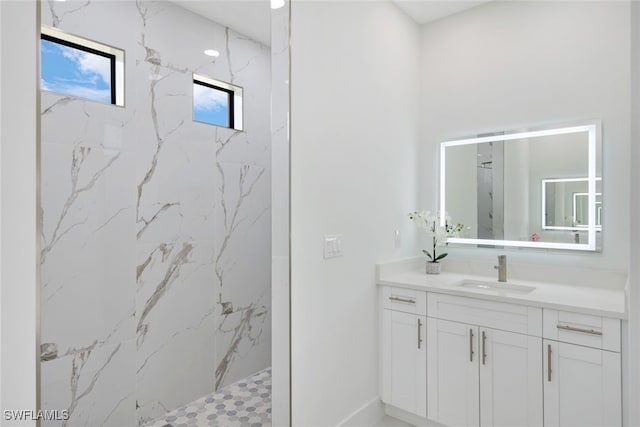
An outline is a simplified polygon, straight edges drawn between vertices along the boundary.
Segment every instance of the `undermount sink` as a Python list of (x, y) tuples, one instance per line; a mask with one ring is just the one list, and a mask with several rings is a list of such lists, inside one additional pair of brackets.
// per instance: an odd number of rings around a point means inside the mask
[(464, 288), (498, 292), (503, 293), (507, 293), (528, 294), (537, 288), (532, 286), (513, 284), (506, 282), (507, 283), (473, 280), (464, 280), (457, 285)]

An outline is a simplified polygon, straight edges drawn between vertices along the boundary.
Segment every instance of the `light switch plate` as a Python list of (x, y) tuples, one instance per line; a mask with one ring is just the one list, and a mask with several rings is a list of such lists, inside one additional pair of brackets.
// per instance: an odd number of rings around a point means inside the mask
[(343, 241), (342, 243), (343, 235), (324, 235), (324, 259), (334, 258), (343, 256)]

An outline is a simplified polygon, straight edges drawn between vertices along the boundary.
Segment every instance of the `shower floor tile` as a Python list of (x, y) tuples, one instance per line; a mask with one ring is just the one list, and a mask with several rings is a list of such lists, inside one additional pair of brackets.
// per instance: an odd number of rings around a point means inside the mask
[(175, 410), (158, 419), (146, 424), (145, 427), (208, 427), (212, 426), (221, 427), (271, 427), (271, 369), (267, 368), (250, 377), (229, 385), (216, 392)]

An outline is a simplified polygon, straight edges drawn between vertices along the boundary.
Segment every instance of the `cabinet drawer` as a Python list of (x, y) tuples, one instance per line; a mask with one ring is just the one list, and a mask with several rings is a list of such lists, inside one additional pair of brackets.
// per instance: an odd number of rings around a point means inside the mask
[(612, 351), (620, 352), (621, 330), (620, 320), (605, 317), (568, 312), (549, 309), (543, 309), (543, 338), (569, 343)]
[(530, 307), (521, 305), (490, 301), (472, 298), (433, 293), (428, 294), (427, 316), (496, 329), (541, 337), (542, 333), (542, 308)]
[(426, 291), (422, 291), (386, 286), (382, 288), (382, 304), (383, 308), (398, 311), (426, 316), (427, 296)]

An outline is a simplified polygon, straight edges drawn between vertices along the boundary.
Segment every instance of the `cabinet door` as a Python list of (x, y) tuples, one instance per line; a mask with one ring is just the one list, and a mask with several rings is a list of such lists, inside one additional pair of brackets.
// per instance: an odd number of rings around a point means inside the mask
[(427, 389), (426, 366), (426, 317), (422, 316), (384, 309), (382, 323), (382, 398), (384, 402), (422, 417), (426, 417), (426, 393)]
[(427, 364), (428, 386), (428, 418), (450, 427), (467, 426), (478, 427), (479, 421), (478, 327), (439, 319), (427, 318), (427, 345), (428, 359)]
[(480, 370), (480, 414), (482, 427), (541, 427), (543, 423), (542, 346), (542, 339), (516, 333), (480, 328), (480, 352), (479, 356)]
[(621, 362), (619, 353), (547, 340), (543, 340), (544, 362), (544, 427), (621, 427)]

